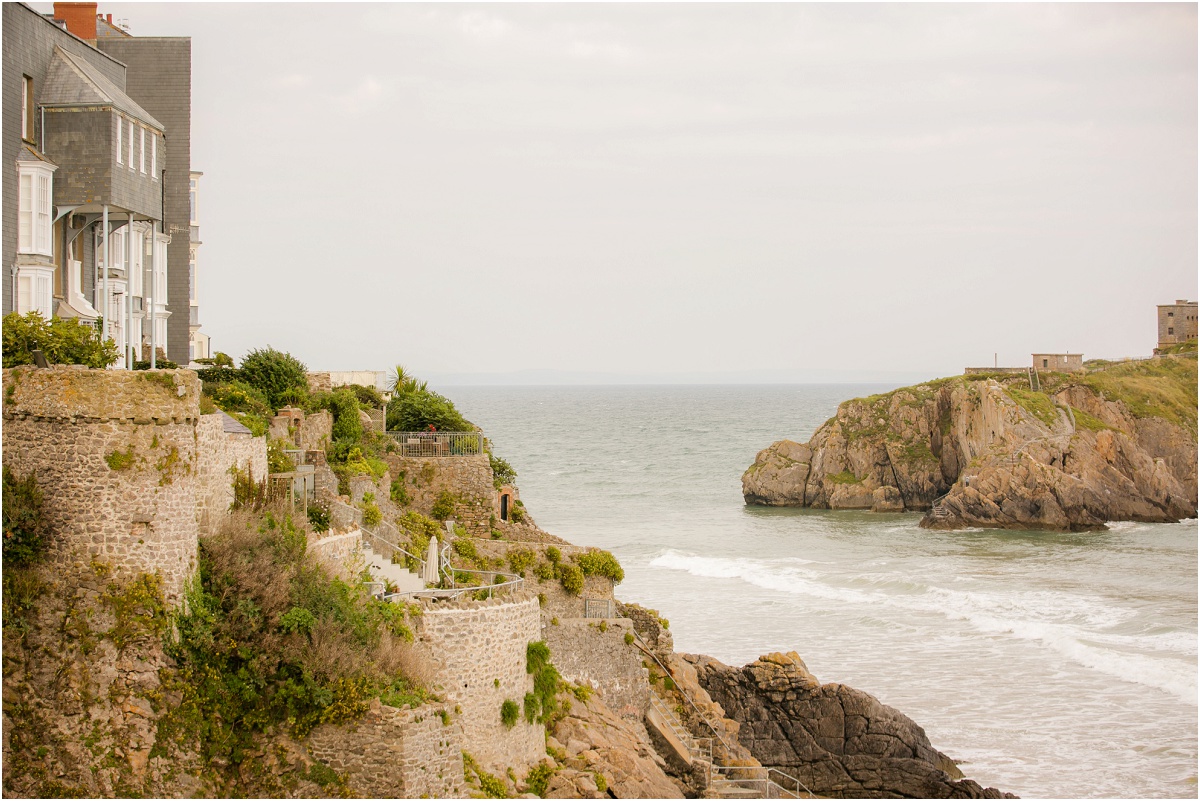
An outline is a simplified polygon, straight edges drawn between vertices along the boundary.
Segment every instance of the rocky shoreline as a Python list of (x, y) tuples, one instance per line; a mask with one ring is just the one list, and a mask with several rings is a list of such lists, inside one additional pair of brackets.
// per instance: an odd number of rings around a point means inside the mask
[(1173, 522), (1197, 515), (1196, 356), (1187, 353), (1113, 365), (1100, 364), (1078, 373), (1044, 374), (1035, 390), (1024, 376), (972, 375), (937, 380), (876, 396), (848, 401), (803, 444), (784, 439), (761, 451), (741, 479), (746, 504), (892, 512), (922, 511), (922, 527), (951, 529), (971, 526), (1047, 530), (1085, 530), (1101, 528), (1107, 521)]

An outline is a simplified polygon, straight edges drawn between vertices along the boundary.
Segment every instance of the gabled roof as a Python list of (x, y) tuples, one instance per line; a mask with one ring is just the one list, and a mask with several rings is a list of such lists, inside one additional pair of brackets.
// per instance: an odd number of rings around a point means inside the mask
[(58, 165), (42, 153), (32, 146), (23, 142), (18, 152), (17, 162), (29, 162), (50, 164), (58, 167)]
[(39, 100), (40, 105), (52, 107), (93, 106), (108, 105), (161, 131), (165, 130), (164, 126), (153, 117), (110, 80), (85, 61), (56, 46), (55, 50)]

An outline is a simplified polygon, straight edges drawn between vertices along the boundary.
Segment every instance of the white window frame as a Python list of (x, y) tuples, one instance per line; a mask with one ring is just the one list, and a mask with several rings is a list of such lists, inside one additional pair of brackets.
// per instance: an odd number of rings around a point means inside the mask
[(197, 224), (197, 211), (196, 207), (197, 201), (197, 182), (194, 178), (190, 180), (189, 194), (190, 218), (189, 222), (194, 225)]
[(146, 129), (142, 126), (140, 129), (140, 172), (145, 175), (146, 172)]
[(18, 252), (53, 257), (53, 173), (56, 167), (45, 163), (31, 162), (19, 162), (18, 167)]
[(116, 158), (117, 164), (124, 165), (123, 141), (124, 119), (119, 115), (117, 115), (116, 146)]
[(128, 165), (131, 170), (135, 170), (136, 168), (134, 161), (134, 150), (135, 146), (134, 139), (134, 123), (130, 119), (129, 123), (128, 160)]
[(44, 319), (48, 320), (52, 317), (53, 303), (53, 267), (26, 265), (19, 268), (17, 277), (18, 289), (17, 310), (18, 314), (26, 314), (33, 311), (39, 312)]
[(29, 142), (34, 142), (33, 96), (33, 79), (27, 75), (22, 75), (21, 133), (22, 139)]
[(157, 181), (157, 133), (153, 132), (151, 134), (151, 176), (152, 180)]

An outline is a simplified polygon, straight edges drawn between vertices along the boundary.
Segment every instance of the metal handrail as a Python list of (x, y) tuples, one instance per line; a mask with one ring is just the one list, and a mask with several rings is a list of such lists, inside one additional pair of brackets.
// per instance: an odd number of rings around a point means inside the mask
[(385, 433), (397, 441), (401, 456), (416, 457), (451, 457), (480, 455), (484, 453), (484, 436), (482, 432), (440, 432), (426, 431), (422, 432), (389, 431)]
[[(698, 717), (713, 733), (716, 739), (720, 741), (728, 753), (732, 753), (733, 749), (707, 717), (696, 705), (688, 695), (681, 690), (680, 695), (684, 698), (696, 713)], [(649, 646), (642, 638), (635, 628), (633, 632), (635, 639), (641, 650), (649, 656), (665, 671), (667, 675), (671, 675), (671, 670), (651, 651)], [(811, 797), (816, 797), (806, 786), (794, 777), (789, 777), (796, 781)], [(715, 761), (710, 755), (710, 781), (715, 768)], [(657, 696), (652, 693), (652, 701)], [(782, 791), (787, 792), (785, 788), (779, 787)]]

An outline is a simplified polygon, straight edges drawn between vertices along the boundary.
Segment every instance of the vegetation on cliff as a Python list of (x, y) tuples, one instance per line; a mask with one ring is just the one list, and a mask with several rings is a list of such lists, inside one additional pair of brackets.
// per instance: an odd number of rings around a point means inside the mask
[(6, 368), (34, 363), (33, 350), (40, 349), (49, 364), (80, 364), (95, 368), (104, 368), (116, 361), (119, 356), (116, 345), (112, 340), (102, 340), (96, 328), (75, 318), (54, 317), (47, 321), (37, 311), (21, 315), (12, 312), (3, 318), (3, 363)]
[[(332, 576), (306, 553), (307, 534), (290, 517), (269, 511), (261, 515), (234, 513), (216, 534), (201, 539), (198, 579), (187, 595), (187, 612), (176, 619), (178, 638), (166, 646), (179, 668), (163, 685), (174, 700), (159, 724), (159, 743), (196, 744), (208, 765), (236, 767), (262, 744), (257, 739), (279, 727), (300, 738), (318, 724), (351, 721), (364, 714), (372, 697), (395, 706), (424, 700), (425, 669), (409, 646), (413, 638), (405, 606), (372, 599), (361, 583), (350, 583)], [(231, 769), (228, 776), (236, 788), (239, 774)]]

